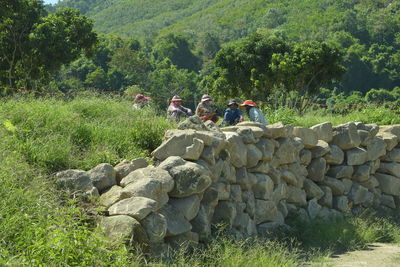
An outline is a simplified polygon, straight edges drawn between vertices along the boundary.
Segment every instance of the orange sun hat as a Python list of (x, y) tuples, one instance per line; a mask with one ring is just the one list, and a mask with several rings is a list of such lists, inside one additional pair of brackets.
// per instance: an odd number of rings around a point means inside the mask
[(248, 106), (255, 107), (257, 108), (258, 107), (256, 103), (254, 101), (250, 100), (246, 100), (239, 106), (242, 107)]

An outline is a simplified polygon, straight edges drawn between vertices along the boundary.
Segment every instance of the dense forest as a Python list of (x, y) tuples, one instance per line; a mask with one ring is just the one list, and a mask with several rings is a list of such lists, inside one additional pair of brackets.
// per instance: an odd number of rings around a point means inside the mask
[(40, 90), (66, 92), (88, 90), (113, 90), (135, 94), (140, 92), (166, 99), (176, 93), (192, 100), (204, 92), (227, 96), (245, 96), (264, 99), (273, 93), (282, 92), (327, 98), (333, 94), (359, 92), (364, 95), (372, 89), (375, 94), (385, 89), (386, 95), (400, 85), (400, 2), (393, 0), (251, 0), (173, 0), (169, 1), (117, 0), (64, 0), (53, 6), (46, 6), (45, 12), (53, 14), (72, 7), (93, 20), (93, 27), (98, 36), (95, 52), (83, 55), (73, 62), (54, 69), (51, 77), (30, 77), (41, 82), (27, 85), (17, 74), (13, 80), (7, 86), (33, 86)]

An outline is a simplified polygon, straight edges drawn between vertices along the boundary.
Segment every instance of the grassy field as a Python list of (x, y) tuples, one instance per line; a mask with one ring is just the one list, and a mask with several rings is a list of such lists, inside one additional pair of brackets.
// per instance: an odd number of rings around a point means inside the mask
[[(43, 99), (23, 98), (3, 99), (0, 103), (0, 265), (55, 266), (96, 266), (165, 265), (159, 261), (146, 258), (137, 253), (132, 253), (122, 244), (110, 244), (93, 229), (93, 222), (90, 217), (78, 204), (56, 188), (50, 174), (68, 168), (89, 169), (102, 162), (116, 163), (123, 159), (130, 159), (140, 156), (149, 156), (150, 151), (159, 145), (165, 130), (177, 126), (165, 119), (165, 115), (151, 108), (140, 111), (131, 111), (131, 101), (117, 97), (81, 97), (69, 100), (53, 98)], [(396, 217), (382, 218), (373, 214), (364, 214), (363, 216), (332, 222), (294, 223), (291, 231), (283, 233), (274, 240), (257, 240), (237, 242), (224, 238), (217, 238), (209, 245), (192, 253), (178, 253), (170, 263), (181, 266), (297, 266), (309, 260), (320, 260), (334, 252), (360, 248), (371, 242), (378, 241), (400, 243), (400, 228)], [(274, 119), (288, 120), (294, 119), (294, 124), (308, 126), (328, 119), (310, 114), (301, 116), (288, 112), (276, 113)], [(332, 117), (335, 124), (358, 118), (377, 122), (363, 114), (349, 114), (349, 117)]]

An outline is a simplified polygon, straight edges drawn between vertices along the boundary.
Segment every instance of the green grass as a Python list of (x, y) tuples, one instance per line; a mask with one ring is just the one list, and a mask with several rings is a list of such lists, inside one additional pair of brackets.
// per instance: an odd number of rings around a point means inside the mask
[[(173, 263), (177, 266), (298, 266), (308, 260), (319, 261), (334, 252), (357, 249), (376, 241), (400, 243), (400, 228), (397, 218), (384, 218), (368, 214), (364, 216), (337, 221), (304, 223), (296, 225), (291, 232), (274, 241), (260, 240), (234, 241), (227, 238), (217, 238), (206, 247), (196, 250), (192, 253), (180, 252), (167, 262), (148, 259), (137, 253), (131, 253), (123, 244), (111, 244), (95, 231), (93, 218), (84, 206), (70, 200), (64, 192), (57, 190), (51, 177), (51, 173), (68, 168), (89, 169), (102, 162), (108, 162), (114, 164), (124, 158), (129, 159), (139, 156), (148, 156), (151, 150), (158, 146), (165, 131), (176, 126), (165, 119), (164, 114), (150, 109), (135, 112), (131, 110), (131, 102), (123, 98), (103, 97), (81, 97), (71, 100), (48, 98), (39, 99), (23, 98), (3, 99), (0, 103), (0, 201), (0, 265), (55, 266), (125, 266), (150, 265), (163, 266)], [(280, 111), (275, 119), (284, 118), (290, 121), (294, 116), (296, 124), (301, 118), (310, 123), (309, 115), (301, 117), (289, 112)], [(326, 120), (321, 115), (317, 119)]]

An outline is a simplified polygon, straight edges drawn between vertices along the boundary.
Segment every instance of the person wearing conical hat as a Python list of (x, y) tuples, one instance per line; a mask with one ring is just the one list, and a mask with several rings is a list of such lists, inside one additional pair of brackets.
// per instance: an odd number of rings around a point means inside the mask
[(254, 101), (250, 100), (245, 100), (240, 106), (241, 108), (245, 108), (251, 122), (252, 121), (261, 123), (265, 125), (268, 125), (268, 123), (265, 118), (263, 113), (259, 110), (257, 105)]
[(221, 125), (225, 126), (226, 125), (234, 125), (243, 120), (243, 117), (238, 107), (239, 107), (239, 103), (237, 100), (233, 99), (232, 100), (231, 99), (227, 105), (229, 107), (225, 110), (224, 115), (224, 119)]
[(202, 96), (201, 101), (198, 105), (196, 109), (196, 115), (198, 115), (199, 116), (201, 120), (205, 121), (210, 120), (214, 122), (215, 124), (218, 120), (218, 116), (216, 114), (216, 110), (212, 103), (212, 98), (208, 95), (206, 94)]
[(170, 104), (167, 110), (168, 116), (168, 118), (175, 121), (179, 121), (181, 118), (186, 117), (192, 116), (192, 110), (188, 108), (183, 107), (182, 105), (183, 99), (182, 99), (177, 95), (176, 95), (171, 99)]
[(135, 97), (134, 104), (132, 105), (132, 109), (134, 109), (134, 110), (143, 108), (146, 104), (148, 104), (151, 99), (150, 97), (145, 96), (142, 94), (137, 94)]

